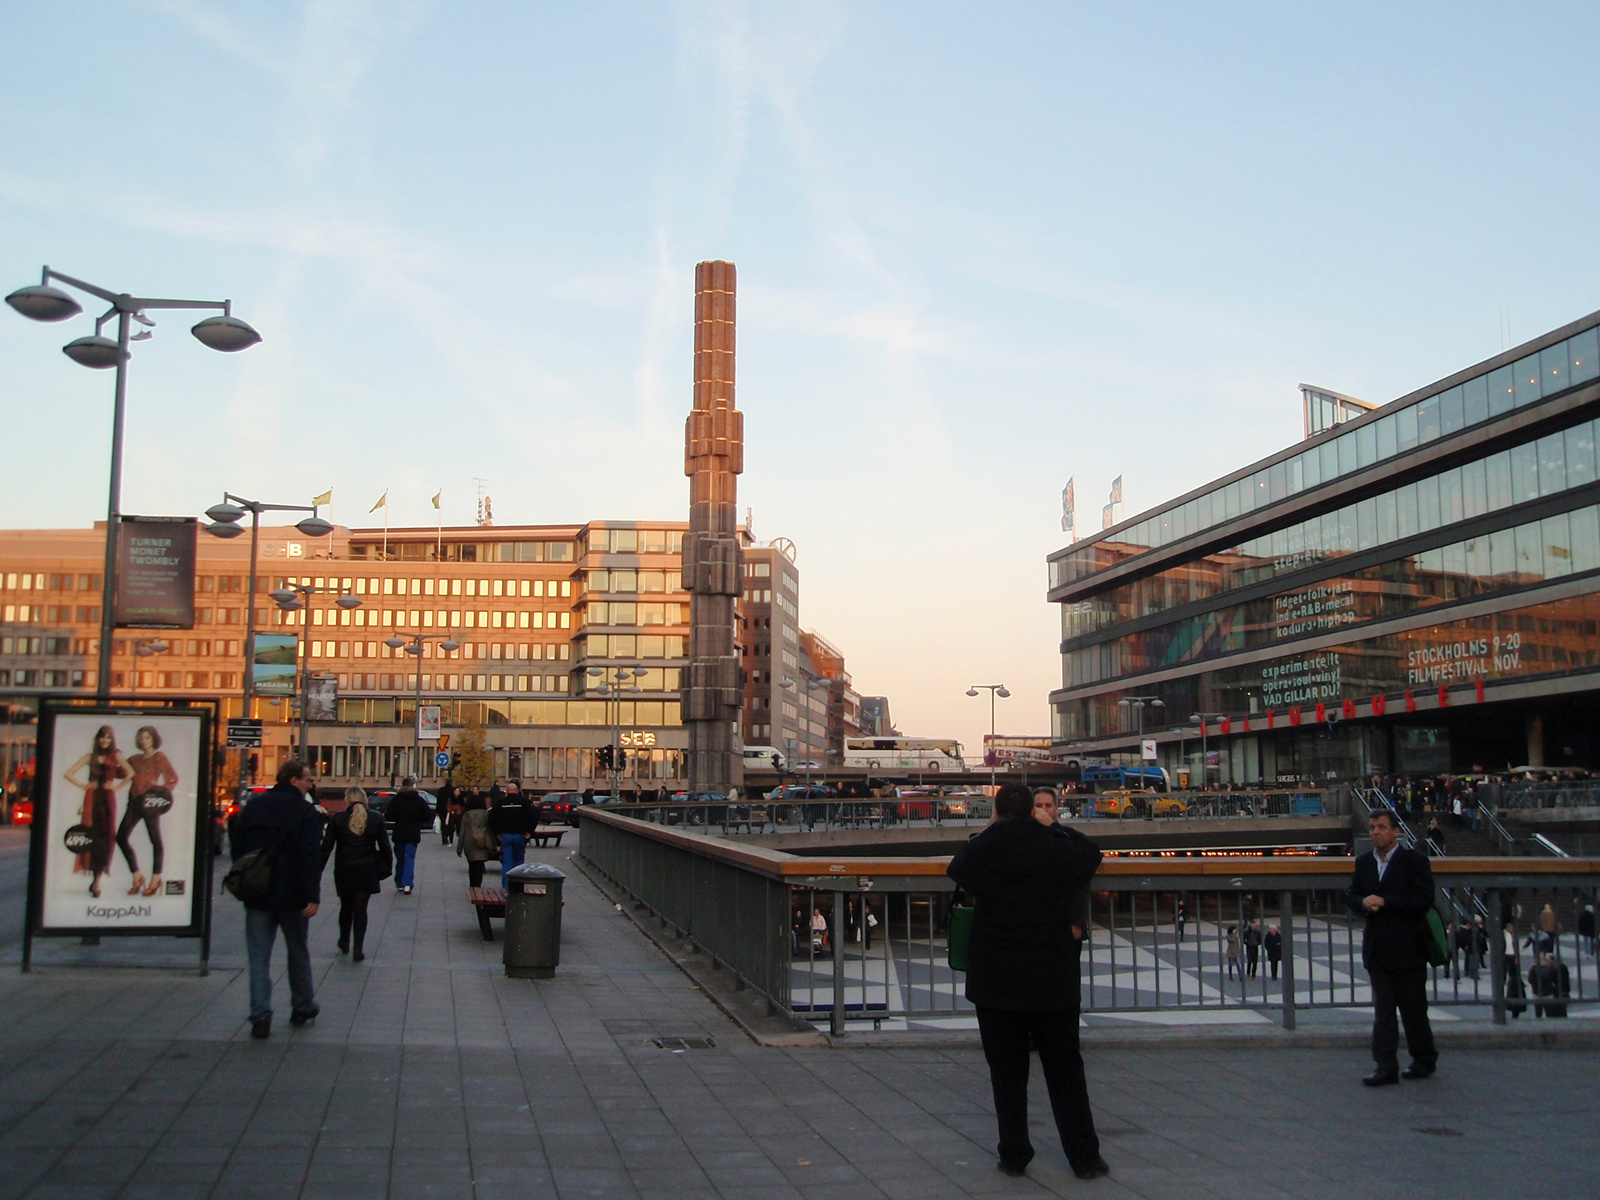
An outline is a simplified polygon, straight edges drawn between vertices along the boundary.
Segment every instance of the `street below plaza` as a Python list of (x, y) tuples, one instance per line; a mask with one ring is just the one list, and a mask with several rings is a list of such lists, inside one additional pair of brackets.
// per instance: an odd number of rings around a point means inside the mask
[(0, 1037), (0, 1198), (117, 1198), (618, 1197), (807, 1198), (1082, 1195), (1164, 1198), (1596, 1195), (1591, 1132), (1598, 1116), (1594, 1049), (1520, 1047), (1448, 1051), (1434, 1080), (1373, 1092), (1358, 1083), (1369, 1064), (1360, 1048), (1285, 1049), (1276, 1030), (1223, 1045), (1182, 1029), (1159, 1030), (1137, 1047), (1085, 1045), (1091, 1092), (1111, 1177), (1089, 1184), (1071, 1176), (1036, 1076), (1032, 1120), (1038, 1155), (1024, 1180), (995, 1171), (992, 1099), (980, 1050), (947, 1038), (881, 1048), (756, 1046), (570, 862), (571, 844), (530, 855), (568, 871), (562, 965), (551, 981), (505, 979), (497, 943), (483, 943), (466, 900), (463, 862), (434, 838), (423, 843), (416, 893), (376, 898), (364, 965), (336, 955), (332, 887), (311, 934), (322, 1014), (312, 1026), (289, 1028), (278, 951), (278, 1023), (269, 1042), (248, 1040), (241, 911), (229, 897), (218, 899), (212, 973), (200, 978), (192, 941), (39, 942), (34, 973), (19, 973), (25, 851), (20, 829), (0, 836), (5, 1032)]

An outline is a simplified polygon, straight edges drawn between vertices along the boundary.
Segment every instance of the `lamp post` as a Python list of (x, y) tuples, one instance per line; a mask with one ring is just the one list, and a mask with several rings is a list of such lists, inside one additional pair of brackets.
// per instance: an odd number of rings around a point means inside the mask
[[(623, 752), (620, 743), (620, 708), (623, 691), (633, 694), (642, 692), (636, 680), (647, 675), (647, 670), (641, 666), (619, 666), (614, 668), (615, 680), (603, 679), (595, 693), (607, 697), (608, 706), (612, 703), (611, 696), (615, 696), (615, 705), (612, 725), (611, 760), (609, 768), (611, 795), (620, 799), (620, 781), (623, 764), (621, 758)], [(586, 673), (592, 677), (605, 677), (605, 669), (597, 666), (589, 666)], [(629, 685), (625, 690), (624, 683)]]
[(420, 663), (425, 643), (438, 640), (442, 651), (453, 652), (461, 647), (451, 634), (430, 634), (398, 630), (383, 643), (392, 649), (400, 649), (416, 658), (416, 705), (414, 713), (414, 775), (420, 780), (422, 773), (420, 713), (422, 694)]
[[(160, 638), (139, 638), (134, 640), (132, 651), (133, 655), (140, 657), (146, 657), (167, 652), (170, 647), (166, 641)], [(138, 666), (136, 662), (131, 673), (133, 677), (132, 682), (131, 693), (136, 695), (138, 683)]]
[[(1130, 696), (1117, 700), (1118, 707), (1125, 709), (1132, 709), (1137, 716), (1137, 734), (1140, 744), (1140, 760), (1142, 764), (1143, 740), (1143, 714), (1147, 705), (1152, 708), (1161, 708), (1165, 706), (1163, 700), (1156, 696)], [(1142, 766), (1140, 770), (1142, 779)]]
[[(300, 641), (302, 645), (301, 693), (298, 754), (302, 762), (306, 762), (310, 672), (309, 665), (310, 642), (309, 638), (311, 606), (314, 595), (337, 592), (337, 588), (321, 585), (297, 583), (291, 580), (284, 580), (284, 586), (269, 593), (282, 612), (304, 611), (306, 616)], [(340, 594), (335, 601), (339, 608), (347, 610), (360, 607), (363, 601), (352, 595)]]
[(1205, 791), (1208, 782), (1207, 743), (1207, 722), (1212, 719), (1218, 719), (1226, 714), (1214, 713), (1193, 713), (1189, 719), (1199, 724), (1202, 741), (1201, 791)]
[(253, 680), (253, 638), (255, 630), (254, 600), (257, 584), (259, 525), (261, 514), (269, 511), (306, 512), (313, 514), (297, 522), (296, 527), (310, 539), (324, 537), (333, 530), (333, 524), (317, 516), (317, 506), (273, 504), (244, 498), (225, 491), (223, 501), (206, 510), (205, 516), (213, 523), (202, 526), (210, 535), (230, 540), (244, 532), (238, 523), (247, 512), (251, 514), (251, 541), (246, 618), (246, 630), (241, 717), (249, 717)]
[[(805, 677), (805, 686), (807, 691), (805, 712), (803, 719), (806, 725), (806, 736), (805, 740), (806, 750), (805, 766), (806, 776), (806, 798), (810, 799), (811, 774), (813, 757), (813, 744), (810, 731), (810, 713), (809, 696), (811, 692), (821, 687), (827, 686), (828, 681), (803, 670)], [(794, 679), (786, 677), (780, 681), (779, 687), (787, 691), (795, 690), (796, 685)]]
[[(109, 700), (110, 692), (122, 466), (122, 450), (130, 318), (149, 328), (156, 323), (144, 314), (149, 309), (221, 310), (223, 315), (204, 318), (190, 329), (194, 337), (209, 348), (224, 352), (241, 351), (261, 341), (260, 335), (252, 327), (231, 315), (231, 301), (198, 301), (141, 297), (117, 293), (43, 267), (40, 285), (21, 288), (6, 297), (6, 302), (24, 317), (43, 322), (68, 320), (83, 310), (71, 295), (51, 285), (53, 280), (108, 302), (112, 306), (96, 320), (94, 335), (69, 342), (62, 350), (71, 360), (91, 369), (115, 368), (111, 458), (96, 690), (98, 700)], [(101, 335), (101, 328), (116, 315), (119, 333), (115, 342)], [(143, 340), (150, 336), (147, 329), (132, 340)]]
[(993, 743), (996, 731), (995, 718), (995, 697), (1009, 698), (1011, 694), (1004, 684), (980, 685), (970, 685), (965, 694), (970, 697), (977, 697), (981, 690), (988, 690), (991, 698), (991, 729), (990, 760), (991, 790), (996, 787), (997, 752)]

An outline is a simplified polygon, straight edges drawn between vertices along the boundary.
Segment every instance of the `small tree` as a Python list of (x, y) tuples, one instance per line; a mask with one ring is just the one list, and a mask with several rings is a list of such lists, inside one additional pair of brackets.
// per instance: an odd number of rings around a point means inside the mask
[(486, 787), (493, 783), (494, 763), (492, 752), (487, 748), (485, 728), (479, 715), (474, 712), (469, 715), (458, 742), (460, 761), (454, 772), (454, 781), (459, 785), (469, 787)]

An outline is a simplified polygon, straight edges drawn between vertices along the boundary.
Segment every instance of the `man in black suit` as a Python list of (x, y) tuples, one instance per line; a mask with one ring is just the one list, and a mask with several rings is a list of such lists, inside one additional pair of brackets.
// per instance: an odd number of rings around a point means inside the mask
[[(1428, 857), (1399, 844), (1399, 824), (1396, 815), (1385, 809), (1371, 814), (1369, 828), (1373, 849), (1357, 857), (1347, 900), (1351, 910), (1364, 914), (1363, 961), (1371, 980), (1374, 1008), (1372, 1047), (1376, 1070), (1362, 1079), (1368, 1087), (1399, 1083), (1400, 1078), (1423, 1079), (1436, 1072), (1437, 1052), (1427, 1013), (1426, 979), (1425, 914), (1434, 903), (1434, 882)], [(1404, 1072), (1399, 1071), (1397, 1007), (1412, 1061)]]
[(1028, 1134), (1029, 1036), (1039, 1052), (1059, 1136), (1075, 1174), (1088, 1180), (1110, 1173), (1100, 1153), (1089, 1102), (1078, 1038), (1080, 987), (1077, 940), (1073, 935), (1075, 906), (1101, 862), (1101, 852), (1083, 835), (1050, 828), (1033, 818), (1034, 802), (1026, 786), (1007, 784), (996, 795), (994, 821), (953, 856), (947, 874), (977, 901), (971, 934), (966, 996), (976, 1007), (983, 1048), (989, 1066), (999, 1127), (999, 1167), (1009, 1175), (1022, 1175), (1034, 1152)]

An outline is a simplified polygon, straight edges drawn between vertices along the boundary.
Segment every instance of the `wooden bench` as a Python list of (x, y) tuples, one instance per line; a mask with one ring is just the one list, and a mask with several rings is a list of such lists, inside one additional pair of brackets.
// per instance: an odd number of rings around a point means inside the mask
[(554, 840), (555, 844), (559, 847), (563, 837), (568, 830), (560, 830), (545, 826), (537, 829), (530, 836), (531, 840), (540, 848), (544, 848), (550, 840)]
[(492, 917), (505, 918), (506, 893), (499, 888), (476, 887), (468, 887), (469, 902), (475, 907), (478, 922), (484, 940), (490, 942), (494, 940), (492, 927), (490, 921)]

